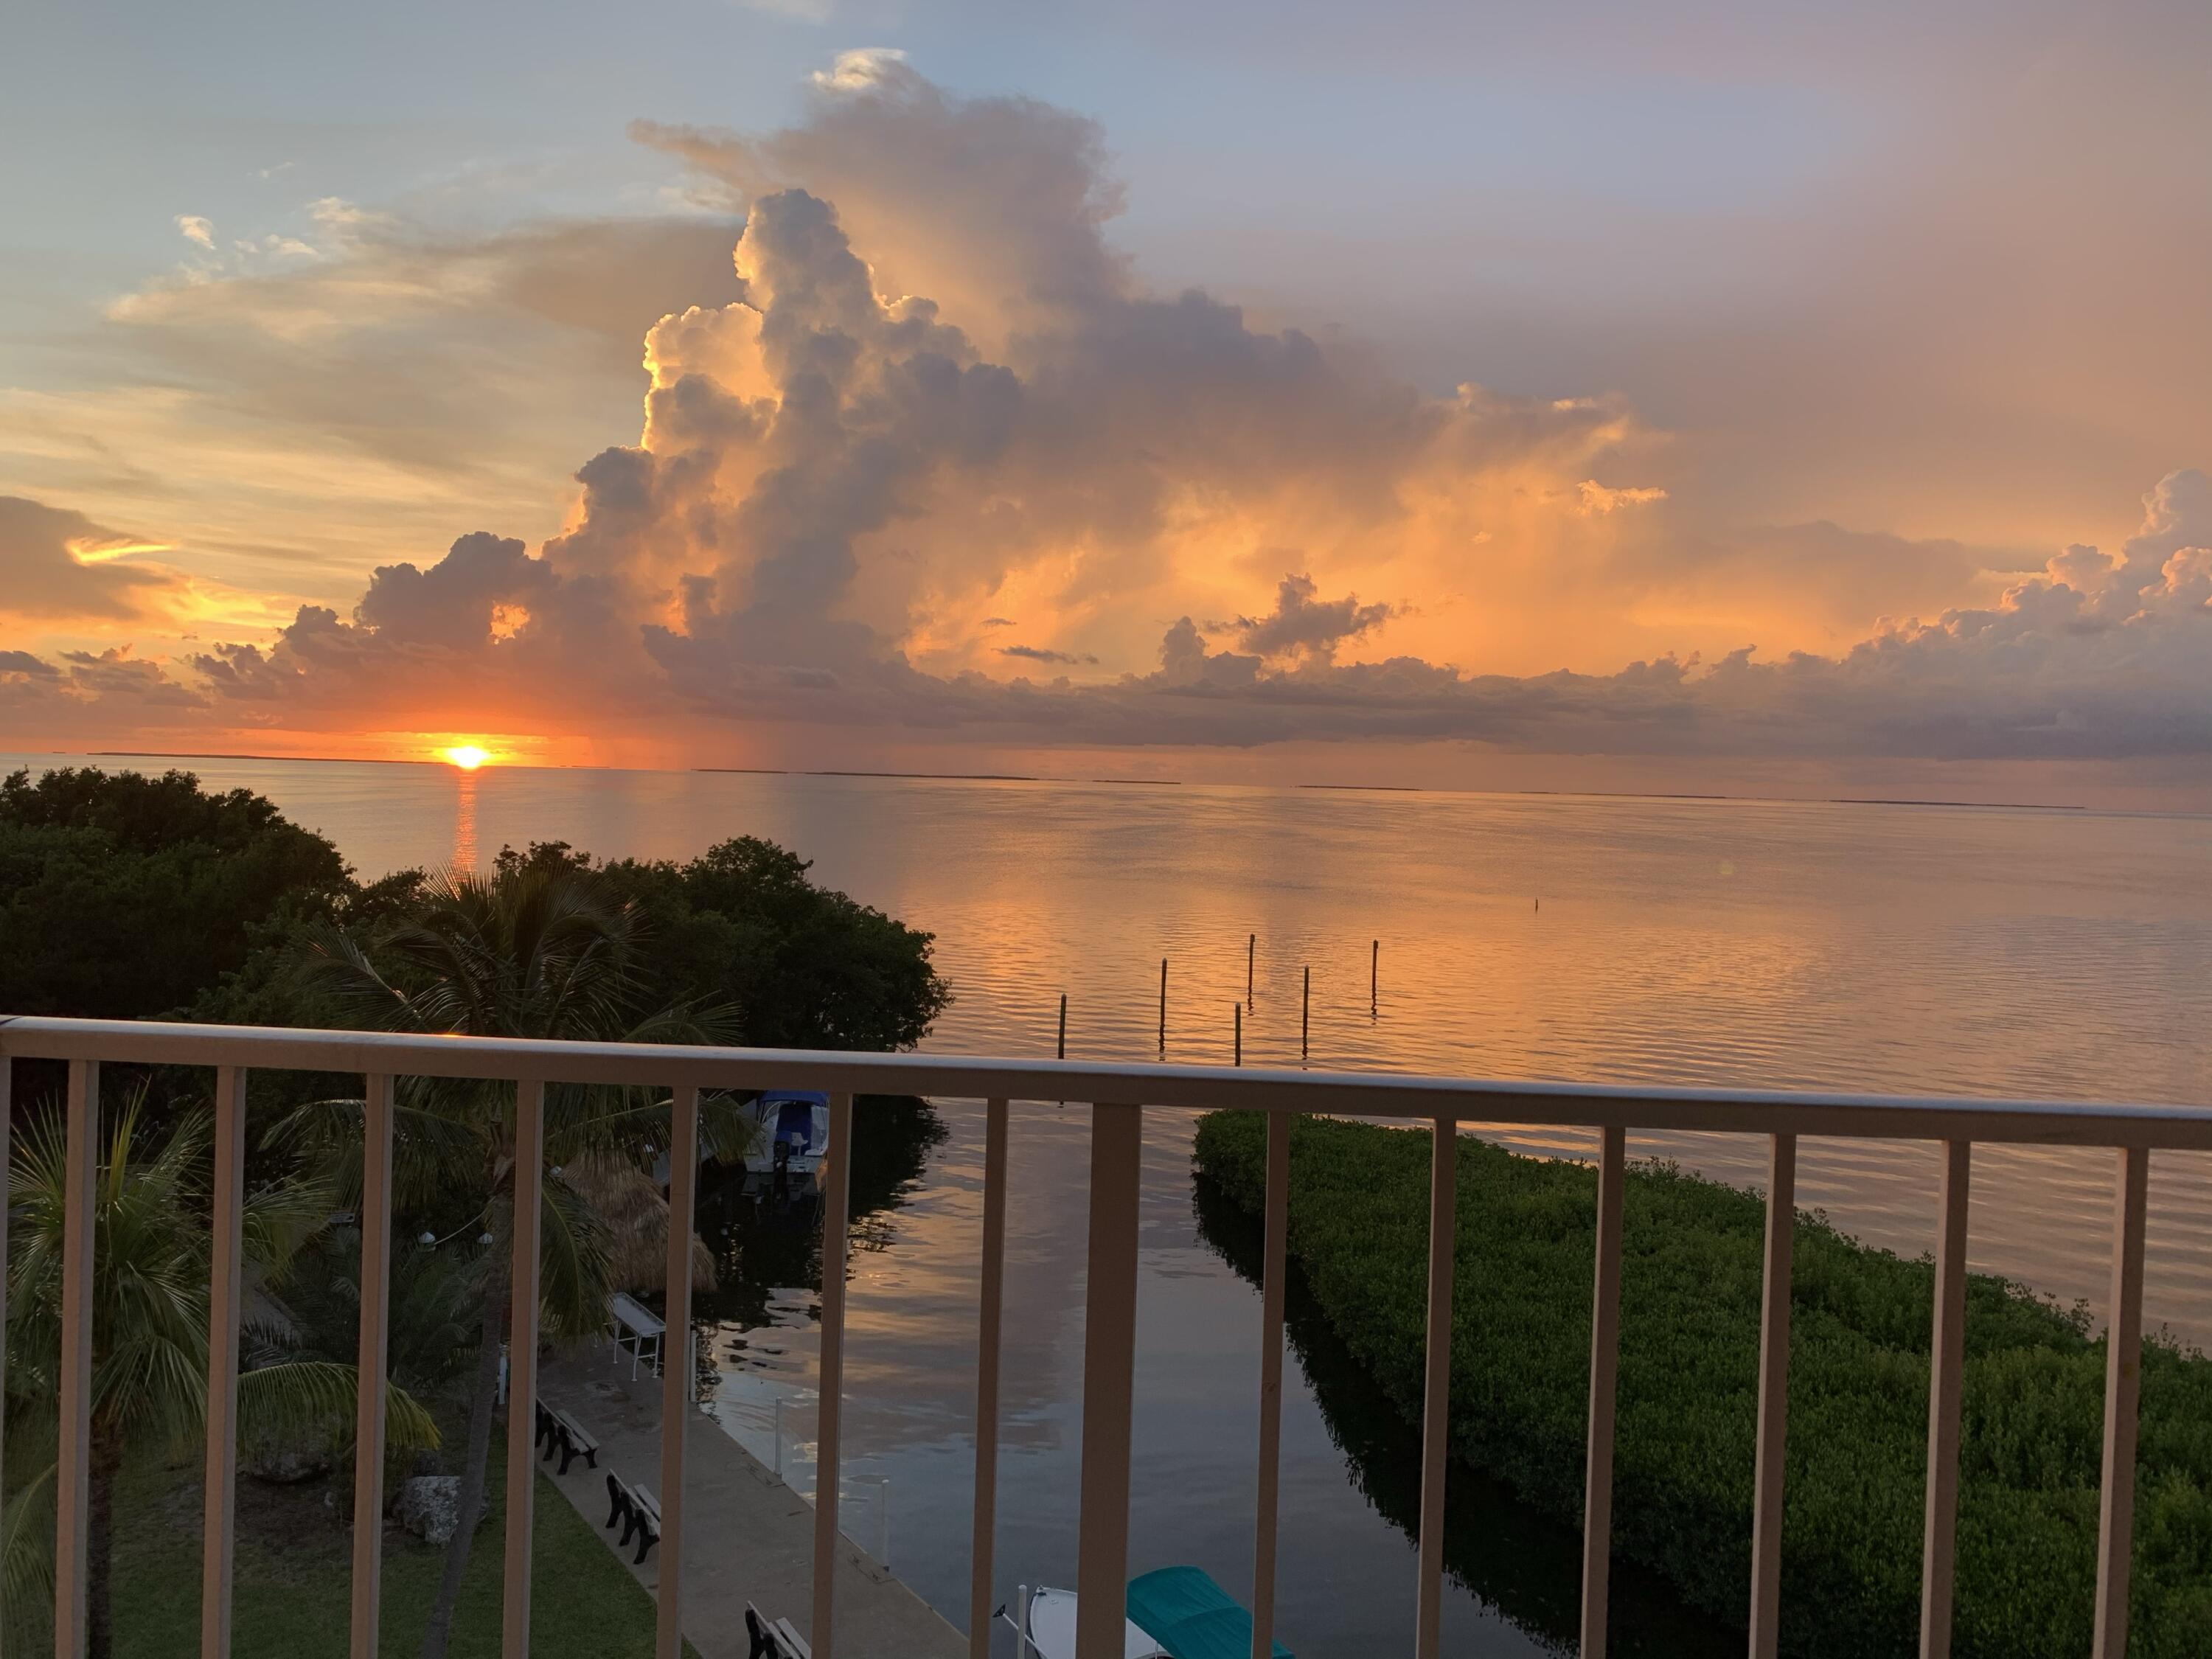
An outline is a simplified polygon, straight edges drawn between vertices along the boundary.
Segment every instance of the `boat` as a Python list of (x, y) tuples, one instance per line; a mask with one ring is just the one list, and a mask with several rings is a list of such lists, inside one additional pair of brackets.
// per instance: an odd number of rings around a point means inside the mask
[(747, 1191), (799, 1195), (814, 1186), (828, 1146), (830, 1111), (827, 1093), (787, 1090), (766, 1091), (747, 1109), (760, 1133), (745, 1159)]
[[(1157, 1570), (1131, 1580), (1127, 1593), (1124, 1659), (1251, 1659), (1252, 1616), (1205, 1571), (1193, 1565), (1175, 1565)], [(1066, 1589), (1041, 1587), (1018, 1592), (1016, 1617), (1007, 1620), (1019, 1637), (1018, 1659), (1075, 1659), (1077, 1594)], [(1280, 1642), (1271, 1644), (1273, 1659), (1293, 1659)]]

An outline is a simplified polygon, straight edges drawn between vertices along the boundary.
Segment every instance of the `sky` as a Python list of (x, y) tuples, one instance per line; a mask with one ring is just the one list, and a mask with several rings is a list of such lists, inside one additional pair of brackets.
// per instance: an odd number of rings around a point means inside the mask
[(0, 748), (421, 757), (466, 743), (507, 761), (1945, 798), (2212, 808), (2212, 14), (2201, 5), (2001, 3), (1367, 4), (685, 0), (628, 6), (27, 3), (0, 66)]

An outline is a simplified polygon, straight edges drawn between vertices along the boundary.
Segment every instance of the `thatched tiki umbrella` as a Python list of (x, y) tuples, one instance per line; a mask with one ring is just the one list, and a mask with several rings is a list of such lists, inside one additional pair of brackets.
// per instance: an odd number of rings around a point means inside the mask
[[(621, 1154), (593, 1151), (562, 1169), (561, 1176), (608, 1228), (609, 1269), (612, 1287), (636, 1295), (665, 1294), (667, 1288), (666, 1267), (669, 1212), (668, 1201), (652, 1176)], [(690, 1248), (692, 1291), (700, 1291), (715, 1289), (716, 1277), (713, 1257), (703, 1242), (694, 1235)]]

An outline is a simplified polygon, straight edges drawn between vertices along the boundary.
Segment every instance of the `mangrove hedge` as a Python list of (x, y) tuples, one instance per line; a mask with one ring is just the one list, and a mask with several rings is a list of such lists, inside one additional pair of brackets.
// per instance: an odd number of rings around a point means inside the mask
[[(1816, 1215), (1796, 1220), (1781, 1648), (1804, 1659), (1886, 1659), (1916, 1650), (1919, 1600), (1933, 1268), (1853, 1242)], [(1667, 1576), (1691, 1604), (1741, 1624), (1748, 1601), (1763, 1199), (1666, 1166), (1634, 1166), (1626, 1185), (1614, 1536), (1616, 1553)], [(1961, 1659), (2074, 1659), (2090, 1646), (2100, 1472), (2104, 1344), (2081, 1311), (2059, 1309), (2003, 1280), (1976, 1274), (1968, 1287), (1954, 1652)], [(1585, 1165), (1528, 1158), (1461, 1137), (1450, 1394), (1454, 1456), (1504, 1479), (1530, 1504), (1578, 1525), (1582, 1504), (1595, 1200), (1595, 1173)], [(1304, 1118), (1292, 1133), (1289, 1249), (1331, 1324), (1405, 1417), (1419, 1417), (1423, 1379), (1430, 1137), (1376, 1126)], [(2170, 1659), (2212, 1654), (2212, 1360), (2152, 1340), (2144, 1350), (2130, 1656)], [(1195, 1148), (1200, 1173), (1248, 1212), (1263, 1206), (1265, 1126), (1258, 1115), (1223, 1113), (1202, 1120)]]

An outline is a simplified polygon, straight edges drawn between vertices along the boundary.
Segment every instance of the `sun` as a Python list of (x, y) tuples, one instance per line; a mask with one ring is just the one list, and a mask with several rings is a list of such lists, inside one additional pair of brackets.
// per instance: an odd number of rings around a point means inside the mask
[(490, 751), (477, 745), (465, 744), (442, 748), (437, 751), (438, 756), (460, 769), (473, 771), (482, 767), (492, 758)]

